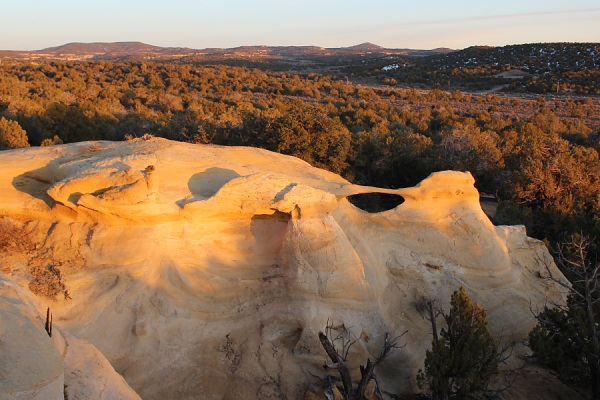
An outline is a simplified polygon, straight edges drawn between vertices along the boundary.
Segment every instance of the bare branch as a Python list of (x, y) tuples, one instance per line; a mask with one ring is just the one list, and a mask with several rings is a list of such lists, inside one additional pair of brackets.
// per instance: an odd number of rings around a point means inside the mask
[[(361, 379), (356, 390), (354, 390), (349, 367), (346, 363), (346, 359), (350, 349), (358, 339), (350, 340), (351, 335), (349, 330), (343, 324), (337, 327), (334, 327), (328, 322), (326, 329), (327, 334), (319, 331), (319, 339), (328, 356), (333, 362), (322, 366), (327, 370), (337, 370), (340, 376), (344, 390), (345, 399), (362, 399), (367, 386), (370, 380), (374, 378), (374, 368), (385, 359), (393, 349), (404, 347), (405, 345), (399, 346), (397, 341), (409, 331), (406, 331), (390, 340), (390, 334), (386, 332), (379, 356), (373, 362), (368, 358), (365, 366), (359, 366), (361, 374)], [(342, 341), (342, 354), (335, 348), (334, 341)], [(334, 330), (339, 331), (333, 340), (332, 339)], [(375, 381), (378, 391), (381, 392), (377, 381)]]
[(368, 383), (372, 378), (374, 374), (375, 367), (385, 359), (393, 349), (406, 346), (404, 345), (398, 347), (398, 340), (405, 335), (409, 331), (405, 331), (400, 335), (399, 335), (390, 341), (389, 338), (389, 333), (385, 332), (384, 342), (381, 349), (379, 357), (373, 362), (369, 359), (367, 359), (367, 363), (364, 367), (360, 365), (361, 375), (361, 380), (359, 383), (357, 391), (359, 398), (362, 398), (365, 390)]
[(322, 345), (329, 357), (333, 362), (340, 375), (346, 394), (353, 393), (352, 386), (352, 382), (349, 370), (346, 364), (344, 359), (338, 354), (334, 346), (327, 336), (323, 332), (319, 332), (318, 336), (320, 341)]

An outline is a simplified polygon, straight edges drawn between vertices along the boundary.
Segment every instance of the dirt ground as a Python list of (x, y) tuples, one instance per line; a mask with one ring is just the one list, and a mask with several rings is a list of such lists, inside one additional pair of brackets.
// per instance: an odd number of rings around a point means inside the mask
[[(514, 348), (512, 357), (504, 367), (508, 369), (516, 370), (516, 377), (510, 387), (501, 393), (499, 398), (505, 400), (583, 400), (591, 398), (590, 393), (567, 385), (561, 382), (556, 375), (550, 370), (539, 364), (531, 355), (531, 351), (525, 344), (521, 343)], [(506, 375), (509, 379), (504, 379), (501, 373), (500, 376), (505, 382), (510, 381), (510, 375)], [(506, 386), (506, 383), (498, 382), (499, 387)]]
[(553, 373), (538, 365), (532, 364), (528, 364), (520, 371), (516, 380), (513, 385), (502, 394), (501, 398), (507, 400), (583, 400), (592, 397), (582, 390), (577, 390), (562, 383)]

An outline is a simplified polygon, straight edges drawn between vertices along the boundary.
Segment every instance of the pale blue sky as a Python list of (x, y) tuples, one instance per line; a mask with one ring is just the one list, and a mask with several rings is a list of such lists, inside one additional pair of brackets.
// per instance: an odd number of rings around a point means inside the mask
[(98, 42), (137, 41), (160, 46), (187, 47), (199, 49), (211, 47), (234, 47), (244, 45), (311, 45), (327, 47), (343, 47), (368, 42), (391, 48), (410, 48), (429, 49), (437, 47), (463, 48), (473, 45), (500, 45), (539, 42), (600, 42), (600, 3), (596, 0), (504, 0), (495, 2), (463, 0), (448, 1), (436, 0), (343, 0), (215, 0), (162, 0), (14, 0), (3, 3), (0, 21), (0, 50), (33, 50), (75, 42)]

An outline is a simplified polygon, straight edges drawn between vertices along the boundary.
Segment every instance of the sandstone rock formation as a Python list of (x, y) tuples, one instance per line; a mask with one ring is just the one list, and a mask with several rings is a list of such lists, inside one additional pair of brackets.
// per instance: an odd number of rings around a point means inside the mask
[[(297, 159), (258, 149), (194, 145), (154, 139), (146, 141), (84, 143), (0, 152), (0, 214), (18, 226), (31, 245), (20, 254), (2, 253), (0, 264), (8, 273), (1, 282), (0, 347), (16, 352), (0, 369), (2, 390), (16, 392), (38, 391), (27, 398), (61, 398), (44, 394), (62, 392), (64, 382), (75, 398), (132, 398), (136, 396), (118, 374), (144, 399), (231, 399), (302, 398), (307, 388), (325, 374), (321, 366), (327, 360), (316, 335), (328, 324), (347, 327), (357, 339), (349, 357), (357, 375), (359, 364), (378, 352), (385, 332), (395, 335), (409, 329), (403, 340), (407, 347), (393, 353), (377, 371), (384, 389), (392, 393), (415, 389), (415, 374), (431, 341), (429, 324), (419, 309), (423, 299), (434, 299), (447, 308), (450, 294), (461, 285), (488, 311), (491, 332), (506, 339), (523, 339), (535, 323), (530, 309), (563, 297), (560, 289), (542, 278), (550, 267), (559, 275), (543, 243), (527, 237), (523, 227), (494, 227), (481, 209), (470, 173), (436, 172), (416, 187), (393, 190), (358, 186)], [(33, 295), (27, 287), (33, 261), (58, 268), (69, 292), (52, 300)], [(381, 191), (402, 196), (406, 201), (392, 211), (370, 214), (348, 203), (348, 195)], [(50, 339), (43, 329), (42, 313), (50, 306), (59, 337)], [(40, 369), (35, 382), (23, 374), (31, 366)]]

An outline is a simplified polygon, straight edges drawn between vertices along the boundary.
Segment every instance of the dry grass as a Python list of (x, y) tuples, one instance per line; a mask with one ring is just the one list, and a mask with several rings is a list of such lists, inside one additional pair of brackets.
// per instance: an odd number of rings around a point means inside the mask
[(43, 266), (37, 265), (30, 268), (30, 272), (32, 276), (32, 279), (29, 284), (29, 289), (35, 294), (51, 298), (53, 298), (60, 293), (64, 294), (65, 298), (69, 297), (68, 292), (64, 283), (62, 274), (59, 268), (50, 264)]
[(22, 252), (31, 247), (31, 243), (25, 230), (25, 226), (17, 223), (3, 216), (0, 220), (0, 252), (9, 254)]

